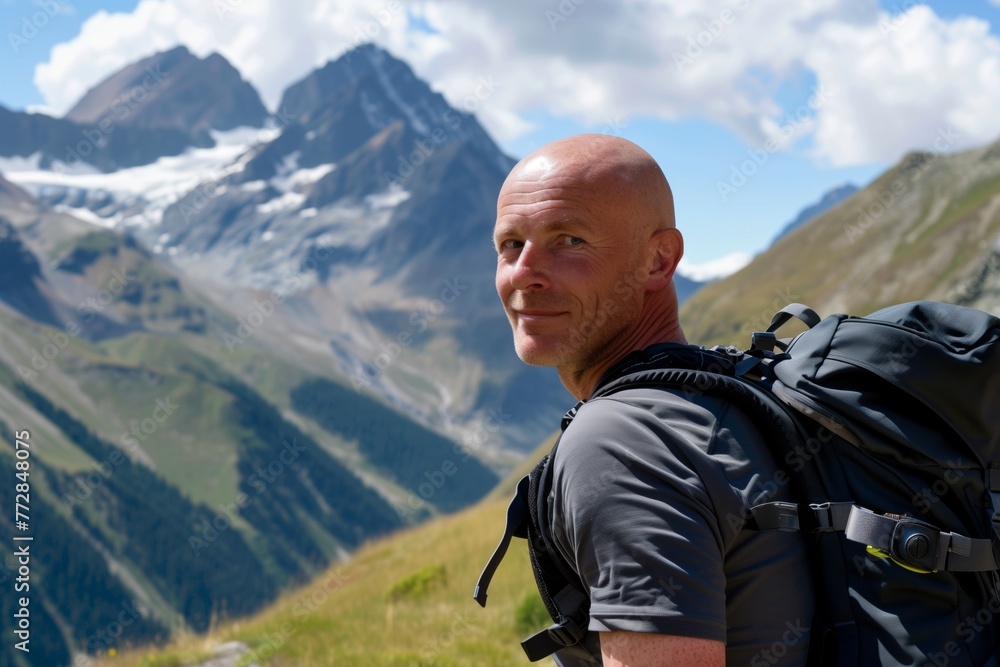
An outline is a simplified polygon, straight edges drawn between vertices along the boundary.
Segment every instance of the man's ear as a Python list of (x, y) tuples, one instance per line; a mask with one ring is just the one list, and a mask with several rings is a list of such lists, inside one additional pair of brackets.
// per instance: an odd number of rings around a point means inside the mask
[(656, 230), (651, 237), (647, 246), (649, 250), (649, 267), (645, 288), (650, 291), (657, 291), (666, 287), (672, 283), (673, 276), (683, 254), (684, 246), (682, 234), (675, 228)]

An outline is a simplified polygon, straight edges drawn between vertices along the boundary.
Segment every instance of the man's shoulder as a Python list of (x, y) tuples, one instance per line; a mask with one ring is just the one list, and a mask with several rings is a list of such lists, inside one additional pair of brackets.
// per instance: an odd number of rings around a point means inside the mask
[(656, 476), (672, 480), (688, 480), (694, 475), (711, 495), (728, 494), (734, 489), (748, 497), (755, 495), (754, 482), (762, 478), (770, 478), (777, 469), (774, 454), (761, 432), (760, 415), (750, 414), (726, 399), (715, 395), (687, 392), (682, 388), (639, 387), (592, 399), (579, 408), (576, 415), (564, 432), (553, 460), (557, 473), (563, 473), (568, 480), (579, 479), (618, 467), (659, 471)]
[(760, 416), (748, 413), (741, 407), (723, 397), (699, 391), (692, 386), (663, 385), (626, 388), (609, 395), (592, 398), (580, 405), (563, 435), (563, 439), (571, 441), (602, 441), (627, 435), (633, 438), (659, 440), (679, 437), (686, 441), (707, 443), (715, 439), (723, 429), (744, 439), (759, 439), (760, 435), (755, 425)]

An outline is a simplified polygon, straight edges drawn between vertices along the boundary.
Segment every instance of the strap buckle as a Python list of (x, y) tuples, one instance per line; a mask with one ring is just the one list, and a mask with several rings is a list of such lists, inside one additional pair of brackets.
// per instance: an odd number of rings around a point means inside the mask
[(753, 332), (751, 336), (751, 350), (758, 351), (773, 352), (778, 345), (778, 340), (775, 332)]
[(761, 504), (750, 508), (752, 522), (747, 525), (752, 529), (761, 530), (777, 530), (787, 532), (794, 532), (799, 530), (799, 523), (798, 506), (793, 503), (777, 501)]
[(913, 571), (923, 573), (935, 572), (944, 566), (944, 561), (947, 554), (947, 546), (941, 550), (941, 543), (942, 532), (927, 522), (909, 518), (900, 521), (893, 532), (891, 547), (891, 558), (898, 564)]
[(809, 506), (816, 524), (812, 528), (814, 532), (836, 532), (845, 530), (850, 514), (853, 503), (848, 501), (846, 502), (836, 502), (814, 503)]
[(947, 556), (950, 539), (946, 539), (942, 549), (942, 538), (950, 538), (950, 534), (943, 533), (931, 524), (905, 515), (884, 514), (884, 516), (896, 522), (886, 545), (868, 545), (867, 552), (879, 558), (887, 558), (898, 565), (913, 572), (924, 574), (936, 572), (943, 568)]
[(567, 647), (575, 645), (587, 634), (587, 630), (583, 628), (575, 621), (566, 617), (561, 617), (558, 623), (549, 627), (547, 631), (550, 637), (562, 646)]
[[(522, 641), (521, 646), (530, 662), (536, 662), (562, 649), (574, 646), (581, 642), (588, 632), (587, 628), (579, 621), (573, 617), (561, 614), (556, 624), (552, 625)], [(581, 619), (586, 617), (577, 613)]]

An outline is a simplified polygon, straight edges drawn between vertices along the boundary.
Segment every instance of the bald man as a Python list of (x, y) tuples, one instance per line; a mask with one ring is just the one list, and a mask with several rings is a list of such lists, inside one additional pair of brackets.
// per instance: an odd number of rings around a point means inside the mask
[[(745, 530), (733, 517), (745, 517), (745, 507), (766, 496), (761, 481), (773, 479), (776, 467), (757, 429), (746, 415), (717, 398), (663, 389), (637, 388), (586, 401), (598, 387), (635, 369), (653, 366), (701, 367), (708, 363), (728, 363), (723, 356), (687, 344), (679, 322), (673, 275), (683, 252), (683, 239), (675, 225), (672, 192), (654, 158), (633, 143), (605, 135), (581, 135), (553, 142), (519, 161), (499, 192), (494, 238), (497, 253), (496, 286), (511, 325), (516, 353), (527, 364), (554, 366), (567, 390), (583, 403), (552, 453), (552, 487), (545, 510), (556, 548), (590, 595), (589, 634), (583, 643), (593, 659), (557, 653), (561, 665), (643, 666), (805, 665), (813, 604), (805, 547), (798, 533)], [(781, 491), (767, 500), (789, 500)]]

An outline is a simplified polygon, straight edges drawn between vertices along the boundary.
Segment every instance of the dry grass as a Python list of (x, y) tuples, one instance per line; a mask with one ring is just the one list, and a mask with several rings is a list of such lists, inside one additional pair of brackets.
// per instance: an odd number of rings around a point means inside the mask
[(488, 607), (482, 610), (471, 598), (475, 583), (502, 530), (507, 499), (492, 499), (468, 510), (401, 533), (363, 547), (348, 563), (334, 566), (308, 586), (288, 594), (258, 616), (221, 626), (207, 637), (182, 637), (163, 649), (127, 653), (101, 663), (106, 667), (175, 667), (194, 664), (208, 657), (214, 644), (235, 640), (244, 642), (253, 650), (238, 663), (243, 667), (254, 663), (276, 667), (379, 666), (495, 667), (528, 664), (518, 644), (523, 637), (523, 614), (517, 610), (535, 590), (524, 544), (516, 540), (491, 585)]

